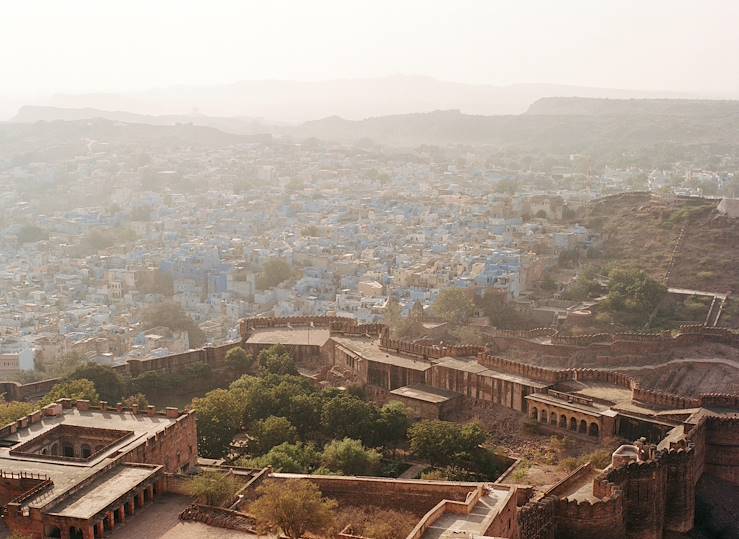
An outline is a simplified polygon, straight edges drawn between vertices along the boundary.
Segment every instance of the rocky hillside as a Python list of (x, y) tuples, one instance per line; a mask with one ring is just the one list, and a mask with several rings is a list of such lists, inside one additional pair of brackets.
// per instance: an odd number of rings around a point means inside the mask
[(658, 280), (663, 279), (673, 259), (668, 285), (672, 287), (689, 288), (723, 293), (732, 290), (739, 291), (739, 220), (728, 218), (717, 211), (718, 200), (697, 198), (667, 198), (648, 193), (623, 193), (594, 201), (588, 208), (585, 220), (587, 225), (601, 232), (604, 240), (603, 249), (605, 257), (618, 264), (643, 269)]
[(730, 219), (717, 211), (718, 199), (660, 197), (649, 193), (623, 193), (594, 201), (586, 209), (585, 224), (603, 234), (603, 264), (642, 269), (661, 282), (669, 271), (668, 286), (719, 293), (731, 293), (723, 311), (719, 325), (739, 327), (739, 219)]

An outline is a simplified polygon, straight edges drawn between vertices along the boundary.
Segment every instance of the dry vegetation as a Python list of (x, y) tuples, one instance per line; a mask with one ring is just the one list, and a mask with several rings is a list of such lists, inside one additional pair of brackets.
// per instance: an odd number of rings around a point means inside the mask
[(642, 269), (657, 279), (661, 279), (667, 269), (676, 240), (685, 225), (685, 232), (672, 272), (669, 286), (721, 292), (739, 289), (739, 253), (735, 248), (739, 243), (739, 224), (723, 216), (715, 208), (719, 200), (692, 198), (668, 198), (646, 193), (628, 193), (608, 197), (594, 202), (588, 208), (585, 221), (587, 226), (601, 231), (604, 241), (604, 254), (606, 258), (621, 265)]

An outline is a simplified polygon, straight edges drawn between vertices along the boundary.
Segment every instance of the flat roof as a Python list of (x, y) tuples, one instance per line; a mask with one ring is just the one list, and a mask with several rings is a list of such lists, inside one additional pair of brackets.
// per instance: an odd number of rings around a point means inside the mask
[(603, 400), (614, 404), (618, 403), (631, 402), (632, 398), (632, 389), (602, 381), (591, 381), (569, 380), (557, 383), (553, 389), (582, 396), (589, 398)]
[(19, 430), (15, 433), (5, 435), (1, 439), (23, 443), (29, 441), (49, 431), (60, 424), (79, 426), (132, 431), (133, 435), (126, 438), (102, 451), (87, 462), (71, 462), (40, 455), (27, 456), (23, 455), (14, 456), (9, 453), (12, 447), (0, 447), (0, 469), (10, 472), (25, 472), (46, 475), (54, 482), (53, 486), (36, 497), (24, 502), (25, 506), (40, 507), (92, 475), (98, 473), (111, 463), (119, 451), (128, 452), (146, 441), (146, 439), (164, 430), (176, 422), (178, 418), (168, 418), (162, 415), (133, 414), (129, 412), (103, 411), (98, 410), (80, 411), (74, 407), (69, 409), (65, 409), (63, 414), (56, 416), (43, 416), (41, 420)]
[(552, 384), (541, 382), (522, 376), (505, 373), (482, 366), (476, 359), (464, 359), (447, 357), (441, 359), (437, 365), (484, 376), (512, 382), (536, 388), (546, 388)]
[(314, 328), (306, 327), (296, 328), (282, 327), (280, 328), (261, 328), (255, 329), (246, 342), (253, 344), (273, 344), (296, 345), (309, 345), (322, 346), (327, 342), (330, 337), (330, 333), (329, 329), (323, 328)]
[(90, 483), (46, 511), (45, 513), (63, 517), (82, 519), (88, 519), (107, 508), (111, 504), (129, 492), (156, 473), (161, 466), (144, 467), (140, 466), (118, 465), (94, 478)]
[(456, 392), (430, 386), (423, 384), (412, 384), (414, 385), (404, 386), (389, 392), (394, 395), (421, 401), (437, 404), (443, 403), (455, 398), (462, 397), (462, 394)]
[(352, 352), (370, 361), (378, 362), (420, 371), (425, 371), (431, 368), (434, 364), (430, 361), (403, 356), (382, 350), (379, 346), (379, 339), (357, 337), (333, 336), (332, 338), (337, 344), (342, 346)]
[(549, 404), (579, 412), (587, 413), (593, 415), (600, 415), (601, 411), (607, 409), (607, 407), (599, 408), (594, 406), (590, 406), (580, 403), (574, 402), (570, 402), (542, 393), (535, 393), (524, 397), (527, 399), (536, 402), (540, 402), (545, 404)]

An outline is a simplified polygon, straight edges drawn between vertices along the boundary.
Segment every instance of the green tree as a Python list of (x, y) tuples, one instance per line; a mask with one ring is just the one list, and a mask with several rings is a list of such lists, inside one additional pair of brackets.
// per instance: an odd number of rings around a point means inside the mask
[(89, 380), (83, 379), (76, 379), (57, 383), (41, 401), (41, 405), (44, 406), (63, 398), (68, 398), (76, 400), (88, 400), (93, 404), (97, 404), (100, 399), (94, 383)]
[(520, 317), (514, 308), (506, 302), (505, 296), (495, 289), (486, 289), (479, 302), (480, 307), (492, 326), (499, 328), (508, 329), (518, 326), (521, 322)]
[(463, 453), (472, 453), (485, 441), (486, 435), (481, 426), (476, 423), (460, 424), (436, 420), (428, 420), (413, 424), (408, 431), (411, 449), (419, 458), (426, 459), (434, 464), (445, 465), (451, 463), (456, 455)]
[(410, 423), (407, 408), (401, 403), (396, 401), (385, 404), (380, 410), (380, 416), (377, 422), (376, 431), (380, 442), (384, 445), (393, 445), (405, 440)]
[(9, 402), (5, 401), (4, 395), (0, 395), (0, 428), (22, 417), (26, 416), (39, 407), (36, 404), (16, 401)]
[(318, 534), (328, 528), (333, 522), (333, 512), (337, 506), (335, 501), (323, 498), (319, 489), (313, 482), (303, 479), (278, 482), (269, 481), (256, 489), (260, 497), (250, 505), (250, 511), (256, 519), (260, 532), (273, 532), (279, 530), (291, 539), (300, 539), (307, 532)]
[(245, 405), (239, 392), (221, 389), (217, 389), (207, 393), (203, 398), (194, 399), (193, 406), (198, 418), (198, 447), (201, 455), (212, 458), (220, 458), (227, 452), (229, 445), (233, 438), (242, 428), (242, 424), (245, 413)]
[(148, 396), (160, 395), (171, 391), (172, 387), (169, 379), (160, 373), (155, 371), (147, 371), (130, 380), (130, 388), (133, 393), (141, 393)]
[(297, 375), (298, 373), (294, 360), (290, 353), (281, 345), (277, 344), (259, 353), (257, 360), (262, 370), (267, 373), (278, 374), (288, 374)]
[(34, 243), (43, 240), (47, 240), (49, 237), (49, 232), (35, 225), (23, 225), (20, 229), (17, 235), (19, 243)]
[(324, 432), (330, 437), (339, 438), (350, 438), (359, 439), (367, 443), (373, 443), (376, 439), (377, 434), (375, 430), (379, 416), (377, 408), (372, 404), (342, 393), (335, 397), (327, 399), (324, 403), (321, 419)]
[(123, 406), (130, 408), (135, 404), (139, 410), (146, 410), (149, 404), (148, 400), (145, 395), (141, 393), (138, 393), (127, 396), (122, 402)]
[(432, 306), (432, 310), (435, 316), (450, 323), (463, 324), (473, 315), (475, 308), (466, 291), (458, 288), (449, 288), (442, 290)]
[(247, 353), (244, 349), (239, 346), (235, 346), (226, 352), (225, 361), (227, 366), (233, 373), (239, 376), (244, 374), (250, 371), (254, 362), (254, 358)]
[(187, 331), (190, 347), (197, 348), (202, 346), (205, 342), (205, 335), (201, 329), (197, 326), (191, 318), (177, 302), (166, 301), (146, 307), (141, 314), (143, 329), (149, 329), (160, 326), (164, 326), (176, 331)]
[(322, 466), (331, 471), (339, 473), (343, 475), (371, 475), (378, 470), (381, 457), (380, 453), (373, 449), (366, 449), (359, 440), (345, 438), (341, 440), (334, 440), (328, 443), (324, 450), (321, 461)]
[(260, 290), (265, 290), (276, 286), (290, 278), (292, 269), (289, 264), (283, 260), (274, 258), (267, 261), (258, 275), (256, 281), (256, 288)]
[(205, 471), (190, 480), (187, 486), (187, 490), (190, 495), (202, 500), (205, 504), (218, 507), (234, 498), (241, 485), (232, 474), (215, 471)]
[(632, 325), (642, 325), (648, 320), (651, 314), (662, 301), (667, 293), (667, 287), (651, 278), (644, 272), (640, 270), (633, 270), (615, 269), (609, 272), (608, 295), (603, 307), (620, 318), (620, 322)]
[(239, 465), (249, 468), (263, 468), (270, 465), (275, 472), (292, 473), (310, 473), (316, 469), (320, 462), (321, 454), (314, 444), (298, 442), (294, 444), (284, 443), (276, 446), (269, 450), (266, 454), (259, 457), (248, 459), (239, 459)]
[(480, 480), (479, 475), (466, 469), (456, 466), (445, 466), (445, 467), (425, 472), (421, 474), (421, 479), (426, 480), (472, 482)]
[(259, 455), (266, 453), (274, 447), (283, 443), (294, 443), (297, 438), (297, 431), (290, 421), (284, 417), (270, 416), (262, 420), (257, 421), (249, 433), (252, 438), (249, 443), (250, 454)]
[(124, 385), (121, 379), (118, 375), (111, 367), (99, 365), (94, 363), (88, 363), (77, 368), (67, 376), (67, 380), (85, 379), (92, 381), (101, 399), (110, 403), (116, 403), (120, 401), (122, 397), (124, 389)]

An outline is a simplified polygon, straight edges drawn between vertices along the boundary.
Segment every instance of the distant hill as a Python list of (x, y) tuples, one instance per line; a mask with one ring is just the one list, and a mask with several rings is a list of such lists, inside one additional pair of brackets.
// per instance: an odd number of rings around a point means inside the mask
[(526, 111), (526, 115), (671, 115), (710, 116), (731, 115), (735, 117), (739, 114), (739, 100), (657, 99), (607, 99), (576, 97), (544, 97), (534, 102)]
[(334, 142), (351, 143), (369, 139), (381, 144), (401, 146), (467, 144), (555, 154), (587, 153), (597, 160), (617, 160), (626, 153), (636, 154), (637, 163), (646, 166), (659, 166), (662, 162), (704, 154), (708, 145), (715, 154), (739, 148), (739, 101), (657, 99), (633, 100), (567, 98), (548, 98), (537, 101), (525, 114), (488, 116), (465, 114), (458, 110), (450, 110), (371, 117), (363, 120), (351, 120), (333, 116), (296, 125), (268, 124), (253, 118), (214, 117), (203, 115), (147, 115), (87, 108), (69, 109), (50, 107), (22, 107), (13, 120), (21, 125), (39, 121), (49, 122), (105, 119), (113, 125), (124, 122), (144, 131), (144, 126), (161, 127), (195, 126), (219, 130), (210, 137), (215, 140), (228, 134), (255, 136), (259, 140), (269, 140), (271, 135), (296, 139), (316, 138)]
[(89, 119), (103, 119), (113, 121), (140, 124), (163, 126), (174, 126), (180, 124), (190, 124), (216, 128), (230, 133), (241, 134), (256, 134), (269, 132), (272, 127), (258, 119), (234, 117), (211, 117), (203, 115), (153, 115), (139, 114), (123, 111), (110, 111), (91, 108), (68, 108), (26, 105), (20, 108), (17, 113), (10, 121), (18, 123), (31, 123), (41, 121), (75, 121)]
[(365, 138), (388, 144), (410, 145), (425, 144), (483, 144), (510, 148), (567, 153), (587, 152), (598, 153), (613, 153), (648, 148), (662, 144), (689, 145), (715, 144), (735, 146), (739, 144), (739, 113), (705, 114), (635, 114), (631, 115), (577, 114), (563, 115), (526, 113), (521, 115), (491, 116), (469, 115), (456, 110), (377, 117), (359, 121), (346, 120), (338, 117), (332, 117), (305, 123), (290, 132), (297, 136), (350, 142)]
[(171, 126), (165, 125), (159, 126), (98, 119), (72, 121), (44, 121), (26, 124), (18, 123), (0, 123), (0, 161), (7, 159), (16, 164), (38, 161), (51, 162), (90, 152), (95, 144), (135, 146), (135, 147), (170, 148), (213, 147), (264, 139), (262, 135), (238, 135), (224, 132), (211, 127), (182, 124)]
[(458, 109), (468, 114), (494, 115), (523, 113), (535, 100), (549, 96), (578, 96), (600, 98), (610, 98), (701, 97), (687, 94), (546, 84), (518, 84), (499, 86), (484, 84), (470, 84), (438, 80), (430, 77), (398, 75), (386, 77), (313, 81), (267, 80), (250, 80), (221, 85), (203, 86), (176, 86), (139, 92), (56, 95), (40, 104), (66, 108), (93, 108), (103, 110), (124, 110), (140, 114), (163, 115), (190, 113), (195, 110), (207, 116), (264, 118), (268, 120), (296, 123), (337, 115), (349, 119), (359, 120), (370, 117), (409, 113), (429, 112), (435, 110)]

